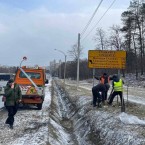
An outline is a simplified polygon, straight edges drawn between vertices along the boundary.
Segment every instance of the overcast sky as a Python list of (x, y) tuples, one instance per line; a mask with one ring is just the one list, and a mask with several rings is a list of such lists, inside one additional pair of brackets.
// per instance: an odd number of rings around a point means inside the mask
[[(68, 52), (71, 48), (77, 41), (78, 33), (81, 33), (91, 17), (93, 13), (99, 4), (100, 0), (0, 0), (0, 61), (0, 65), (17, 66), (19, 65), (24, 55), (29, 59), (25, 62), (23, 62), (23, 65), (35, 65), (48, 66), (50, 61), (56, 60), (57, 61), (61, 60), (64, 61), (64, 55), (58, 51), (53, 49), (57, 49), (63, 51), (67, 56), (67, 60), (71, 60)], [(101, 27), (107, 30), (110, 27), (114, 24), (118, 24), (121, 25), (121, 13), (126, 10), (129, 6), (130, 0), (116, 0), (114, 4), (111, 8), (96, 27)], [(101, 5), (94, 18), (91, 24), (84, 35), (84, 37), (89, 33), (103, 14), (109, 7), (113, 0), (104, 0)], [(95, 44), (93, 40), (95, 32), (95, 28), (82, 42), (82, 46), (84, 47), (83, 54), (82, 58), (87, 58), (88, 50), (94, 49)]]

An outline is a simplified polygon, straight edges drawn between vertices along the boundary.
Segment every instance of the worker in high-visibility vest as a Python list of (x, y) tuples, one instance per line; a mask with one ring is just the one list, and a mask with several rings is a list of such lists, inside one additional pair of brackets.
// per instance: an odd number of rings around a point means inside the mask
[(114, 75), (113, 78), (112, 84), (113, 90), (113, 92), (108, 102), (109, 105), (112, 105), (113, 100), (116, 95), (119, 95), (120, 96), (121, 104), (124, 103), (123, 96), (123, 82), (124, 84), (123, 80), (118, 77), (118, 75)]

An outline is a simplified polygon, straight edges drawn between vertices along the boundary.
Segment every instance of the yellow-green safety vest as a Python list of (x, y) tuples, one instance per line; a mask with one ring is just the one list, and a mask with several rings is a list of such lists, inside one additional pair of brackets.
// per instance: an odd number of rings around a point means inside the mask
[(120, 78), (119, 82), (114, 82), (114, 91), (123, 91), (123, 83), (121, 79)]

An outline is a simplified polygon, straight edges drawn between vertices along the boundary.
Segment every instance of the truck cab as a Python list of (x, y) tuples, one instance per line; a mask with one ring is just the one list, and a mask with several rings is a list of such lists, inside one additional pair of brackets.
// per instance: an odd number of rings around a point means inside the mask
[(45, 84), (47, 81), (45, 71), (45, 69), (41, 67), (28, 67), (24, 66), (22, 67), (17, 69), (16, 74), (14, 80), (14, 82), (18, 84), (20, 87), (22, 94), (22, 101), (21, 103), (25, 105), (26, 104), (31, 104), (37, 106), (39, 110), (41, 110), (45, 95)]

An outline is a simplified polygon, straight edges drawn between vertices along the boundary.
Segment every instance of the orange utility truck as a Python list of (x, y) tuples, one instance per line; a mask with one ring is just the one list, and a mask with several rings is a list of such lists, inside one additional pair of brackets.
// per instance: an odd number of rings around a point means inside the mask
[(37, 106), (38, 109), (41, 110), (45, 95), (45, 83), (48, 83), (48, 80), (46, 78), (45, 69), (41, 67), (37, 67), (39, 66), (33, 68), (31, 67), (32, 68), (24, 66), (23, 67), (19, 67), (16, 72), (15, 78), (14, 79), (15, 83), (19, 84), (20, 88), (21, 88), (22, 96), (22, 102), (20, 102), (24, 105), (27, 104), (31, 104)]

